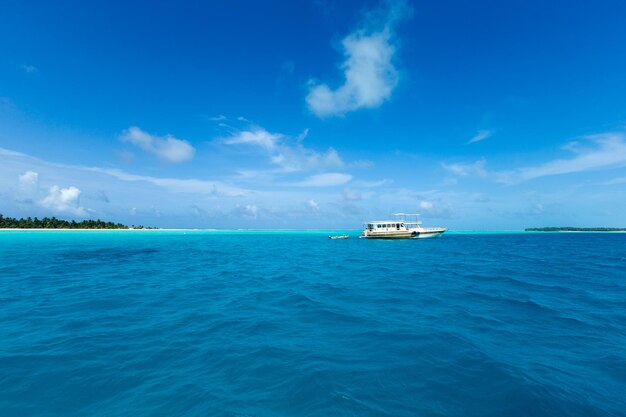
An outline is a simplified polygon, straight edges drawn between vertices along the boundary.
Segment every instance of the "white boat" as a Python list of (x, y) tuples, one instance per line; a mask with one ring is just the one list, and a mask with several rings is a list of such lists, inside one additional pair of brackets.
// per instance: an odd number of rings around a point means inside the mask
[(394, 213), (395, 220), (372, 221), (367, 223), (360, 237), (365, 238), (392, 239), (403, 239), (410, 238), (414, 239), (431, 238), (435, 238), (440, 236), (448, 229), (439, 227), (427, 228), (422, 227), (422, 223), (418, 218), (420, 214)]
[(327, 237), (332, 240), (341, 239), (348, 239), (349, 237), (349, 235), (331, 235)]

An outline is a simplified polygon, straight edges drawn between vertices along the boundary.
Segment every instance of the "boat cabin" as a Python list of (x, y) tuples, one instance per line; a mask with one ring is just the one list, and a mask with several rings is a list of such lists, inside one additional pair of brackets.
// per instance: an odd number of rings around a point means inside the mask
[(404, 222), (392, 221), (383, 221), (379, 222), (371, 222), (367, 224), (367, 231), (377, 231), (381, 232), (386, 231), (403, 230), (407, 230), (406, 226), (405, 226)]

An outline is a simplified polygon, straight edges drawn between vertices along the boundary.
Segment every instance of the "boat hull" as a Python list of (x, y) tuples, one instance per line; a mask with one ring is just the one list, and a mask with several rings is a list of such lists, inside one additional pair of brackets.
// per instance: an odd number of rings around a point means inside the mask
[(441, 236), (447, 229), (439, 228), (431, 228), (433, 229), (419, 230), (417, 234), (414, 238), (420, 239), (437, 238)]
[(417, 236), (416, 232), (407, 230), (401, 230), (397, 231), (372, 232), (364, 232), (362, 237), (370, 239), (409, 239), (414, 238)]

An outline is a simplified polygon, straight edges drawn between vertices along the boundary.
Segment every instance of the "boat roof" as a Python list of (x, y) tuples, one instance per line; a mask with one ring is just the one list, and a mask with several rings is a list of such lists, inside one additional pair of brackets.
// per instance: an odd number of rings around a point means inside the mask
[(398, 220), (378, 220), (376, 221), (370, 221), (366, 222), (369, 224), (373, 224), (384, 223), (384, 224), (389, 223), (405, 223), (404, 221)]
[(398, 217), (393, 220), (384, 220), (368, 221), (367, 224), (382, 224), (394, 223), (417, 224), (421, 224), (421, 221), (416, 218), (421, 214), (413, 213), (392, 213), (393, 216)]

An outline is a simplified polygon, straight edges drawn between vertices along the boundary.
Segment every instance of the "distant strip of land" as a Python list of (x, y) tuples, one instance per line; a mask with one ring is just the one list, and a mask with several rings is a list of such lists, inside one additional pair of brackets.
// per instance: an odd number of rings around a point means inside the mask
[(79, 221), (71, 220), (71, 221), (59, 219), (52, 217), (51, 218), (45, 217), (41, 219), (28, 217), (19, 219), (10, 217), (5, 217), (0, 213), (0, 229), (156, 229), (151, 227), (137, 226), (128, 226), (123, 224), (103, 221), (99, 220), (85, 220)]
[(540, 232), (626, 232), (626, 228), (619, 228), (597, 227), (543, 227), (539, 228), (526, 228), (525, 231)]

